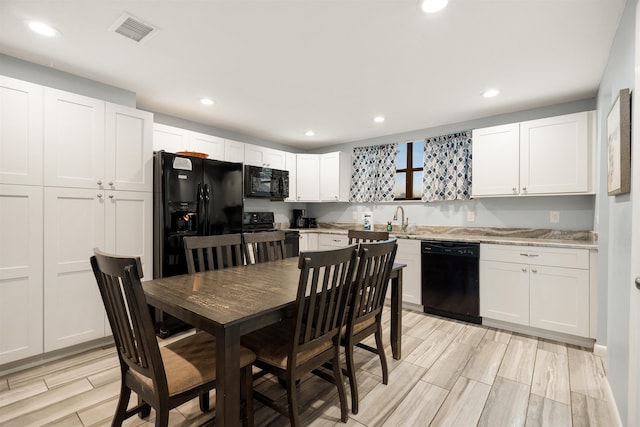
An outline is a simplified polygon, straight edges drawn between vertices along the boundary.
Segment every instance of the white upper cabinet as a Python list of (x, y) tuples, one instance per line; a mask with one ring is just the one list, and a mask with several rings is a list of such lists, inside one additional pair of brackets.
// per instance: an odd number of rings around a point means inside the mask
[(349, 154), (342, 152), (333, 152), (320, 155), (320, 201), (346, 202), (348, 201), (351, 176), (351, 160)]
[(188, 138), (189, 132), (188, 130), (157, 123), (153, 123), (153, 151), (159, 151), (163, 150), (167, 152), (175, 153), (180, 151), (184, 151), (188, 149)]
[(519, 123), (474, 130), (472, 138), (473, 155), (472, 164), (472, 196), (507, 195), (518, 194), (519, 184)]
[(43, 186), (0, 184), (0, 338), (0, 365), (39, 354), (43, 351), (43, 251), (42, 247), (43, 235)]
[(285, 152), (265, 147), (249, 144), (245, 144), (245, 155), (244, 160), (245, 164), (264, 167), (281, 170), (285, 169)]
[(140, 191), (152, 191), (152, 114), (142, 111), (67, 92), (46, 88), (45, 93), (44, 128), (45, 154), (44, 181), (45, 186)]
[(520, 123), (520, 190), (522, 194), (538, 194), (581, 193), (589, 191), (589, 176), (590, 154), (588, 112), (578, 113)]
[(188, 139), (188, 150), (191, 151), (204, 153), (208, 154), (208, 158), (218, 160), (225, 160), (225, 140), (222, 138), (196, 132), (189, 132)]
[(153, 164), (152, 160), (153, 128), (153, 117), (152, 113), (114, 104), (106, 103), (106, 133), (105, 156), (106, 172), (105, 177), (106, 183), (105, 188), (132, 191), (153, 191)]
[(593, 191), (591, 174), (592, 164), (593, 137), (591, 129), (594, 120), (592, 111), (571, 114), (494, 127), (473, 130), (473, 158), (472, 197), (493, 196), (574, 194), (583, 194)]
[(295, 153), (291, 153), (287, 152), (285, 155), (285, 168), (289, 173), (289, 197), (285, 199), (285, 202), (297, 202), (297, 156)]
[(230, 162), (240, 163), (244, 163), (245, 159), (245, 154), (244, 143), (237, 141), (225, 139), (225, 156), (224, 160)]
[(6, 77), (0, 76), (0, 183), (13, 184), (42, 185), (43, 152), (43, 90), (41, 86)]
[(297, 201), (301, 202), (316, 201), (320, 200), (320, 159), (318, 154), (297, 154), (296, 157), (297, 171), (300, 171), (296, 175), (297, 192), (296, 197)]
[(45, 87), (44, 138), (45, 155), (44, 180), (45, 185), (52, 186), (87, 188), (103, 188), (105, 177), (105, 102), (84, 96), (61, 91)]

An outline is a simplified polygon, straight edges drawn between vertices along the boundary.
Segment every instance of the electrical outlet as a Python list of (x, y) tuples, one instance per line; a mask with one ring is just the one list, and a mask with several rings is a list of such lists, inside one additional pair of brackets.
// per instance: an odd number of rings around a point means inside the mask
[(358, 219), (358, 215), (357, 211), (353, 211), (352, 214), (352, 219), (357, 221)]
[(560, 222), (560, 215), (559, 211), (550, 211), (549, 217), (550, 223), (552, 223), (556, 224)]
[(467, 222), (474, 222), (475, 220), (475, 212), (471, 211), (468, 211), (467, 214)]

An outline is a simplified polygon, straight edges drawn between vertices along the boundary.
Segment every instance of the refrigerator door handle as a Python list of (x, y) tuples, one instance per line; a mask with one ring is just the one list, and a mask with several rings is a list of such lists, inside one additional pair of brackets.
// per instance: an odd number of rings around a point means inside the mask
[(203, 220), (204, 216), (203, 207), (203, 189), (201, 185), (202, 184), (198, 184), (197, 189), (197, 200), (196, 209), (198, 229), (197, 231), (198, 235), (201, 235), (203, 230)]
[(207, 183), (204, 186), (204, 199), (205, 221), (204, 219), (205, 227), (205, 235), (209, 235), (210, 233), (210, 214), (209, 210), (210, 194), (210, 190)]

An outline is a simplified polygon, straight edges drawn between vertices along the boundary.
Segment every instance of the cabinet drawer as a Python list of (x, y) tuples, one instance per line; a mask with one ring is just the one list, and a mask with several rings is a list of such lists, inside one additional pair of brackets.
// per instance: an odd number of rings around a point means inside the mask
[(481, 244), (480, 259), (485, 260), (504, 262), (532, 264), (544, 266), (551, 266), (582, 269), (589, 269), (589, 251), (584, 249), (522, 246), (507, 245)]
[(348, 244), (348, 238), (346, 235), (324, 234), (320, 234), (318, 238), (318, 245), (319, 249), (333, 248), (337, 248), (346, 247)]

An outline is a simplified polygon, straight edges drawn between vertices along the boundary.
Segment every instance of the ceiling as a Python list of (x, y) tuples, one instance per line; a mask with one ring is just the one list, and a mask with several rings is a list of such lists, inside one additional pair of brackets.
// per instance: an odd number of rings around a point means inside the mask
[[(447, 8), (436, 14), (421, 13), (415, 0), (141, 0), (137, 1), (69, 0), (0, 0), (0, 53), (136, 92), (138, 107), (278, 143), (303, 148), (325, 146), (422, 129), (595, 96), (626, 0), (450, 0)], [(148, 40), (138, 43), (109, 30), (124, 12), (158, 28)], [(32, 19), (45, 21), (61, 32), (59, 37), (44, 38), (31, 32), (24, 23)], [(489, 87), (501, 90), (500, 96), (488, 100), (479, 95)], [(206, 107), (200, 104), (201, 97), (213, 98), (215, 105)], [(373, 123), (377, 114), (386, 117), (384, 123)], [(304, 136), (306, 130), (315, 130), (315, 136)]]

